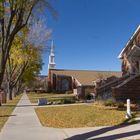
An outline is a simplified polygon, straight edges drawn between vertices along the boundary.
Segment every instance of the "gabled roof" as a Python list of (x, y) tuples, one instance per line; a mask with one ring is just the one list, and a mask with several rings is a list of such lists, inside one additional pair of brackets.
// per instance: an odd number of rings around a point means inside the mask
[(118, 58), (122, 59), (124, 52), (126, 51), (130, 44), (135, 38), (140, 31), (140, 25), (139, 25), (132, 36), (131, 37), (129, 41), (128, 41), (126, 45), (122, 50), (118, 57)]
[(122, 73), (121, 72), (111, 71), (98, 71), (82, 70), (70, 70), (58, 69), (54, 69), (56, 70), (51, 70), (52, 72), (53, 73), (57, 75), (60, 75), (71, 76), (77, 80), (78, 80), (79, 83), (83, 85), (93, 85), (93, 81), (95, 81), (104, 77), (105, 79), (105, 77), (114, 76), (120, 77)]
[(48, 76), (44, 75), (39, 75), (35, 77), (37, 78), (36, 79), (38, 82), (40, 82), (38, 81), (43, 82), (47, 80)]

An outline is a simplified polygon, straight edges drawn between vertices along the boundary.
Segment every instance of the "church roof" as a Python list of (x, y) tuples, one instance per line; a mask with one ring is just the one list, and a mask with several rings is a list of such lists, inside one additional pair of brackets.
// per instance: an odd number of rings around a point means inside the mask
[(38, 75), (37, 77), (36, 75), (36, 80), (42, 82), (48, 81), (47, 80), (48, 76), (44, 75)]
[(96, 80), (111, 76), (115, 76), (119, 77), (123, 74), (121, 72), (111, 71), (98, 71), (82, 70), (68, 70), (58, 69), (54, 69), (56, 70), (51, 70), (51, 72), (57, 75), (60, 75), (71, 76), (76, 79), (77, 79), (80, 84), (83, 85), (93, 85), (93, 81), (97, 81)]

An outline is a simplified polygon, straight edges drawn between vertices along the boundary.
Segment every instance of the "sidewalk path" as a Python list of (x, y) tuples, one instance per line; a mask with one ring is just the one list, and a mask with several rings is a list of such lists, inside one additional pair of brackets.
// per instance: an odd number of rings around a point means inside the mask
[(0, 140), (52, 140), (61, 140), (67, 137), (65, 135), (60, 129), (46, 129), (43, 127), (42, 127), (34, 110), (34, 108), (30, 102), (26, 94), (23, 94), (22, 98), (21, 99), (17, 105), (17, 106), (13, 112), (11, 117), (8, 120), (6, 124), (2, 130), (2, 131), (0, 134)]
[(60, 129), (52, 128), (42, 127), (34, 110), (34, 107), (30, 102), (26, 94), (23, 94), (23, 95), (17, 106), (13, 112), (11, 117), (9, 118), (4, 127), (0, 133), (0, 140), (84, 140), (88, 139), (101, 140), (132, 140), (140, 138), (140, 123), (132, 125), (117, 126), (109, 127), (100, 127), (84, 128), (80, 128)]

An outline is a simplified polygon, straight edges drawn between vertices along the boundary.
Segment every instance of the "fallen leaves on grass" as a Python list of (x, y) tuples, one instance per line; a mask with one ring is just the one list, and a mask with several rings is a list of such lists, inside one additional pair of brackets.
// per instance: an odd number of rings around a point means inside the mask
[(124, 111), (112, 110), (107, 109), (91, 105), (92, 106), (82, 105), (76, 105), (74, 106), (67, 106), (42, 108), (37, 108), (35, 109), (38, 116), (43, 126), (61, 128), (68, 128), (83, 127), (87, 127), (102, 126), (106, 126), (117, 125), (121, 123), (125, 120), (125, 113)]

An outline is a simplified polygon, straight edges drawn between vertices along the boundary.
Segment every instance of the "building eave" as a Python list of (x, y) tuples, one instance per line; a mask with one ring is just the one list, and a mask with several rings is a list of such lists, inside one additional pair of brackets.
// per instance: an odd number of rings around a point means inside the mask
[(140, 25), (139, 25), (129, 40), (125, 46), (122, 50), (120, 54), (118, 56), (119, 59), (122, 59), (123, 57), (123, 55), (126, 50), (128, 46), (135, 37), (139, 31), (140, 29)]

